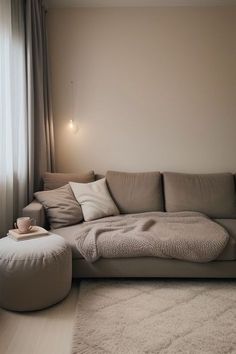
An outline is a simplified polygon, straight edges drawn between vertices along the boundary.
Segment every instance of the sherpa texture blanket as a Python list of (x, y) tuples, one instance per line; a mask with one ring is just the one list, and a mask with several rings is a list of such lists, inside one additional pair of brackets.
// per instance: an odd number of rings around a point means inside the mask
[(228, 242), (229, 236), (226, 230), (203, 214), (194, 212), (180, 212), (176, 213), (152, 212), (151, 213), (135, 214), (109, 217), (90, 222), (85, 222), (76, 238), (76, 244), (80, 252), (85, 259), (90, 262), (94, 262), (101, 257), (106, 258), (139, 257), (148, 256), (166, 258), (171, 258), (195, 262), (208, 262), (217, 258)]

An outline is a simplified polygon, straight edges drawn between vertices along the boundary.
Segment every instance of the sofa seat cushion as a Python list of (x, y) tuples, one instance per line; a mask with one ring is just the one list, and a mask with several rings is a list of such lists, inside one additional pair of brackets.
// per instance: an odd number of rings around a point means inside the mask
[(131, 173), (112, 171), (108, 171), (106, 175), (106, 179), (108, 187), (112, 197), (116, 204), (121, 214), (139, 213), (154, 211), (163, 211), (163, 195), (161, 175), (159, 172)]
[(191, 211), (195, 211), (203, 213), (213, 218), (236, 218), (236, 199), (234, 178), (232, 174), (228, 173), (210, 174), (188, 174), (165, 172), (164, 174), (164, 181), (165, 203), (166, 211), (170, 212)]
[[(228, 243), (223, 251), (217, 259), (217, 260), (224, 261), (236, 260), (236, 219), (215, 219), (214, 221), (224, 227), (228, 232), (230, 237)], [(83, 257), (79, 251), (76, 246), (76, 238), (80, 229), (85, 224), (81, 223), (83, 224), (79, 224), (71, 226), (58, 229), (53, 232), (61, 236), (67, 241), (70, 246), (72, 250), (72, 255), (73, 259), (83, 259)]]
[(79, 251), (76, 246), (75, 240), (80, 228), (83, 224), (84, 223), (75, 225), (71, 226), (65, 227), (59, 229), (53, 230), (54, 229), (51, 230), (52, 232), (61, 236), (65, 239), (70, 246), (72, 251), (72, 255), (73, 259), (79, 259), (83, 258), (83, 257)]

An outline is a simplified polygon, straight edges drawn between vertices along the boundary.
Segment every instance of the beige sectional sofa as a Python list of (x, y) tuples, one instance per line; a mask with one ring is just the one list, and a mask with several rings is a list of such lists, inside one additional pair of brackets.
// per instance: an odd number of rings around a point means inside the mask
[[(73, 258), (73, 277), (79, 278), (92, 277), (172, 277), (229, 278), (236, 277), (236, 205), (235, 176), (230, 173), (208, 174), (187, 174), (166, 172), (128, 173), (108, 171), (106, 175), (106, 181), (111, 195), (121, 214), (126, 214), (150, 212), (166, 212), (197, 211), (206, 215), (226, 229), (230, 236), (228, 243), (223, 251), (216, 260), (206, 263), (199, 263), (153, 257), (113, 258), (102, 258), (93, 263), (87, 262), (82, 256), (76, 246), (75, 239), (83, 223), (59, 228), (52, 231), (65, 239), (71, 246)], [(35, 200), (23, 209), (23, 215), (36, 219), (37, 224), (43, 226), (47, 225), (47, 219), (43, 206)], [(71, 180), (71, 176), (63, 176), (63, 183), (56, 184), (57, 187)], [(85, 178), (84, 183), (91, 181)]]

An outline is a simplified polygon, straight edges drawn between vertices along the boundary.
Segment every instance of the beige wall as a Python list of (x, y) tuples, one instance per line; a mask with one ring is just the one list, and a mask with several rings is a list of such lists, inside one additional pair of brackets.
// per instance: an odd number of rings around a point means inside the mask
[[(236, 8), (180, 8), (129, 8), (71, 9), (49, 10), (48, 21), (49, 48), (52, 79), (53, 107), (55, 121), (57, 166), (58, 171), (72, 171), (94, 169), (102, 174), (108, 169), (125, 170), (129, 171), (162, 170), (193, 172), (236, 171)], [(80, 129), (76, 135), (68, 129), (68, 122), (74, 115), (78, 121)], [(73, 98), (70, 80), (74, 81), (74, 100)]]

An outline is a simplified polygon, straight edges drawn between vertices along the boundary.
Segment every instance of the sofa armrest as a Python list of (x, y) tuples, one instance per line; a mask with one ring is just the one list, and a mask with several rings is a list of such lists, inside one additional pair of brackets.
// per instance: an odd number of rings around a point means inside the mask
[(35, 200), (34, 200), (24, 208), (23, 209), (22, 214), (23, 216), (27, 216), (34, 219), (36, 221), (36, 225), (43, 227), (46, 227), (47, 225), (45, 213), (44, 208), (42, 204)]

